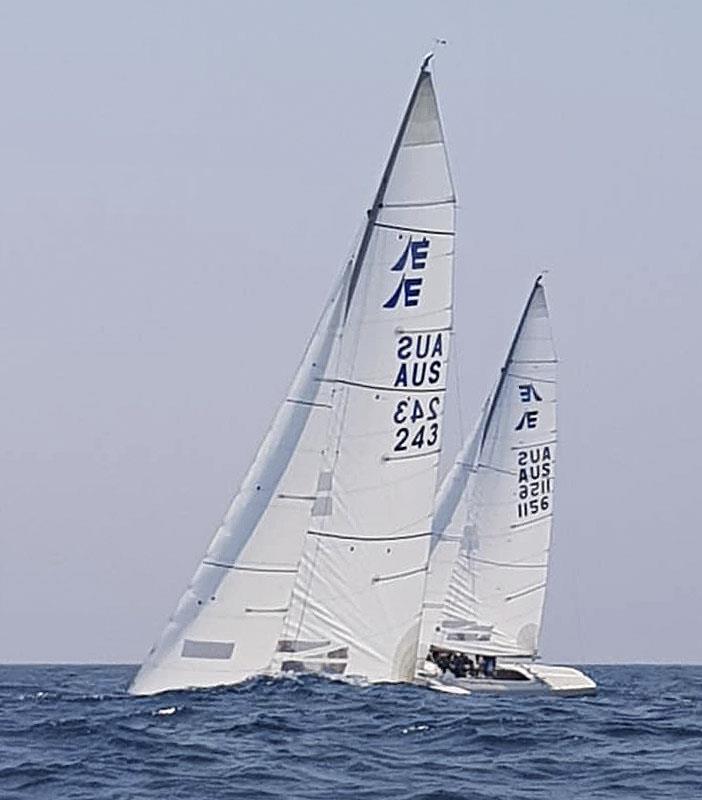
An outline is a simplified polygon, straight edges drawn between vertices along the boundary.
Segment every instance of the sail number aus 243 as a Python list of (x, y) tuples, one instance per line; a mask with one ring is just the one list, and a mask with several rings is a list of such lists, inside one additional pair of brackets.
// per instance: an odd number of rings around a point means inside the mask
[[(395, 405), (392, 418), (394, 434), (393, 452), (401, 452), (435, 448), (439, 445), (441, 416), (440, 412), (441, 398), (439, 394), (426, 396), (427, 390), (440, 389), (443, 376), (444, 362), (444, 340), (442, 331), (399, 335), (396, 347), (396, 370), (393, 385), (394, 389), (407, 390), (408, 395), (398, 400)], [(397, 275), (391, 295), (382, 305), (385, 310), (404, 310), (420, 306), (431, 244), (431, 240), (425, 235), (416, 239), (413, 234), (404, 244), (398, 258), (389, 270)], [(421, 389), (423, 394), (413, 396), (412, 389)], [(397, 239), (404, 239), (401, 233)]]
[(439, 427), (439, 409), (441, 400), (439, 396), (432, 396), (427, 400), (408, 397), (397, 402), (393, 417), (393, 421), (400, 426), (396, 428), (394, 450), (398, 452), (405, 451), (411, 448), (421, 449), (425, 447), (433, 447), (438, 443)]
[[(396, 355), (398, 363), (394, 386), (398, 388), (407, 388), (410, 392), (414, 388), (429, 388), (441, 382), (444, 362), (443, 358), (444, 342), (442, 332), (421, 334), (408, 334), (400, 336), (397, 343)], [(395, 428), (395, 438), (393, 450), (397, 452), (437, 447), (439, 442), (441, 415), (441, 397), (438, 395), (418, 396), (407, 395), (397, 401), (392, 418)]]

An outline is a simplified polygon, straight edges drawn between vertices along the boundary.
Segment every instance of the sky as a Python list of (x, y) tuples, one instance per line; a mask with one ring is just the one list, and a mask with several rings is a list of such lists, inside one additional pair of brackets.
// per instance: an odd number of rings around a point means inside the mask
[(458, 198), (453, 409), (446, 424), (445, 449), (449, 461), (495, 378), (536, 272), (548, 268), (546, 285), (560, 361), (559, 462), (554, 538), (541, 652), (546, 660), (580, 662), (702, 662), (699, 499), (702, 391), (698, 361), (702, 291), (702, 93), (701, 5), (694, 2), (271, 2), (4, 2), (0, 13), (0, 662), (138, 662), (145, 655), (194, 571), (276, 410), (372, 196), (422, 57), (439, 36), (434, 72)]

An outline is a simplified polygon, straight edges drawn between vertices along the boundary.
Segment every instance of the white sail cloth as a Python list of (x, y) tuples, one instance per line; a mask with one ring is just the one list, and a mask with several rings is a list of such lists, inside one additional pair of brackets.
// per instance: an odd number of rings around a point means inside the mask
[(198, 569), (156, 645), (151, 650), (129, 689), (133, 694), (150, 694), (168, 689), (234, 683), (268, 669), (278, 641), (289, 600), (317, 486), (320, 452), (324, 445), (331, 408), (331, 385), (323, 380), (334, 360), (335, 344), (343, 308), (346, 280), (342, 280), (325, 308), (288, 393), (240, 489)]
[[(423, 601), (420, 641), (417, 653), (417, 670), (421, 668), (431, 645), (441, 639), (441, 621), (446, 616), (445, 603), (463, 541), (463, 528), (455, 529), (452, 524), (461, 514), (468, 515), (467, 499), (469, 483), (475, 472), (485, 421), (491, 398), (488, 397), (473, 431), (467, 439), (448, 473), (442, 482), (436, 497), (429, 561)], [(471, 617), (472, 611), (465, 615)]]
[(349, 290), (348, 314), (343, 330), (338, 373), (335, 380), (331, 430), (319, 479), (328, 489), (318, 495), (276, 661), (278, 669), (329, 672), (376, 681), (408, 680), (413, 677), (439, 457), (452, 307), (454, 196), (431, 76), (423, 69), (416, 85), (369, 220)]
[(430, 645), (477, 654), (521, 656), (536, 655), (545, 593), (552, 522), (556, 435), (556, 360), (544, 290), (537, 279), (521, 319), (495, 391), (486, 405), (474, 436), (469, 440), (443, 485), (437, 499), (433, 548), (425, 598), (421, 645), (417, 657), (422, 661)]
[(420, 72), (358, 250), (313, 337), (291, 389), (259, 451), (238, 494), (159, 641), (150, 652), (129, 689), (135, 695), (177, 688), (235, 683), (255, 674), (283, 669), (311, 670), (361, 675), (371, 680), (411, 679), (415, 659), (441, 435), (452, 301), (454, 197), (432, 82), (425, 64)]

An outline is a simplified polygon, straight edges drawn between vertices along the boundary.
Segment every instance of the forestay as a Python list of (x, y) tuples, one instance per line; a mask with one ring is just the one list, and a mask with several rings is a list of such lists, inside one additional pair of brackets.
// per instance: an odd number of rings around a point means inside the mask
[(409, 680), (413, 676), (439, 457), (451, 320), (454, 235), (454, 195), (432, 80), (424, 62), (374, 202), (350, 278), (337, 374), (334, 378), (331, 423), (319, 477), (317, 495), (276, 660), (277, 669), (334, 673), (377, 681)]
[(419, 660), (423, 660), (431, 644), (453, 650), (490, 655), (532, 656), (536, 654), (545, 592), (552, 520), (556, 435), (556, 360), (544, 290), (538, 278), (525, 308), (494, 393), (484, 409), (479, 425), (443, 484), (437, 500), (434, 544), (426, 597)]
[(239, 491), (187, 589), (156, 645), (151, 650), (129, 689), (134, 694), (149, 694), (169, 689), (234, 683), (269, 669), (285, 615), (318, 484), (319, 460), (328, 429), (333, 386), (324, 380), (330, 369), (335, 372), (339, 324), (343, 315), (348, 269), (324, 310), (288, 394), (278, 412)]

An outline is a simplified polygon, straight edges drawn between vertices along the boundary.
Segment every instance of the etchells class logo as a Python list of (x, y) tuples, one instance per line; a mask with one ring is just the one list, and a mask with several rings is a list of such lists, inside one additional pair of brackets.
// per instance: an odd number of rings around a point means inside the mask
[(425, 269), (431, 242), (427, 237), (415, 241), (411, 236), (398, 260), (390, 270), (401, 273), (399, 283), (388, 300), (383, 304), (383, 308), (392, 309), (398, 307), (414, 307), (419, 305), (424, 277), (417, 272)]

